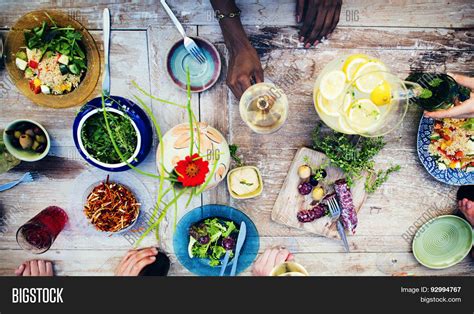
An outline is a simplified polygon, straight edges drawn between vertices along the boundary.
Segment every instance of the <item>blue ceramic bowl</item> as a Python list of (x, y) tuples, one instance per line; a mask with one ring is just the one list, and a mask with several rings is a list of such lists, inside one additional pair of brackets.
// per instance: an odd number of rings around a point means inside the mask
[[(153, 132), (150, 121), (144, 111), (137, 105), (131, 101), (122, 97), (116, 96), (109, 96), (113, 101), (107, 98), (105, 104), (107, 112), (112, 112), (123, 115), (127, 115), (130, 119), (138, 137), (137, 146), (134, 153), (127, 162), (134, 166), (136, 166), (144, 160), (151, 149)], [(103, 170), (115, 172), (124, 171), (130, 169), (126, 163), (108, 164), (101, 162), (89, 154), (82, 143), (81, 132), (82, 127), (87, 119), (95, 114), (102, 112), (102, 100), (100, 96), (90, 101), (81, 108), (74, 121), (73, 128), (73, 137), (76, 147), (83, 158), (92, 165)]]
[(172, 81), (179, 87), (185, 90), (187, 89), (186, 70), (189, 66), (191, 84), (190, 88), (192, 92), (201, 92), (208, 89), (215, 84), (219, 77), (221, 70), (221, 60), (217, 49), (209, 42), (201, 38), (196, 38), (192, 38), (200, 48), (206, 59), (205, 63), (201, 64), (194, 59), (187, 51), (184, 46), (183, 40), (176, 42), (170, 50), (168, 54), (166, 64), (168, 73)]
[[(217, 217), (233, 221), (239, 226), (243, 220), (247, 227), (247, 234), (238, 261), (236, 274), (240, 273), (250, 266), (257, 256), (259, 248), (259, 235), (256, 227), (249, 217), (237, 209), (223, 205), (205, 205), (194, 209), (186, 214), (179, 222), (175, 231), (173, 241), (174, 251), (179, 262), (187, 269), (194, 274), (202, 276), (218, 276), (221, 270), (220, 266), (215, 267), (209, 266), (209, 259), (190, 258), (188, 254), (188, 248), (190, 237), (188, 231), (192, 225), (207, 218)], [(226, 272), (227, 276), (230, 272), (233, 261), (231, 260), (227, 267)]]
[(449, 168), (445, 170), (439, 169), (435, 159), (430, 154), (428, 150), (430, 139), (434, 124), (434, 120), (430, 118), (422, 117), (419, 126), (417, 138), (417, 150), (420, 161), (429, 173), (437, 180), (446, 184), (459, 186), (464, 185), (470, 185), (474, 184), (474, 172), (469, 172), (459, 169), (451, 169)]

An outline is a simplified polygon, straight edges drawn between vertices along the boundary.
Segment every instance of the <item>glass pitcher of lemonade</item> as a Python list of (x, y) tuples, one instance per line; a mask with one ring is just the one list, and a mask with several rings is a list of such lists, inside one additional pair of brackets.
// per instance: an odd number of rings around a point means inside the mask
[(377, 59), (363, 54), (357, 54), (335, 59), (326, 66), (316, 80), (314, 92), (314, 102), (316, 110), (323, 121), (330, 127), (339, 132), (349, 134), (357, 134), (368, 137), (384, 135), (396, 129), (402, 121), (407, 111), (410, 98), (418, 96), (422, 92), (422, 88), (417, 83), (404, 81), (391, 74), (387, 66)]

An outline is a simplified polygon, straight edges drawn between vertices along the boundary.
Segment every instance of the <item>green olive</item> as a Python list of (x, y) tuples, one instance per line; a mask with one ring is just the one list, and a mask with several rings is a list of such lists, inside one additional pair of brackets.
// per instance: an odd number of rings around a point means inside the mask
[(21, 137), (22, 133), (21, 132), (17, 130), (18, 131), (14, 131), (14, 136), (17, 140), (18, 139)]
[(46, 137), (43, 135), (36, 135), (35, 138), (36, 141), (43, 144), (44, 143), (46, 143)]
[(40, 145), (41, 144), (37, 141), (34, 141), (32, 146), (31, 148), (36, 151)]

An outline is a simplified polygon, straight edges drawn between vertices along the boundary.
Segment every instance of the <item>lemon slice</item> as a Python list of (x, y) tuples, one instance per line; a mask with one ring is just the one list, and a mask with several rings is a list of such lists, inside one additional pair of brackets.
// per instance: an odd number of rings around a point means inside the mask
[(354, 75), (360, 66), (368, 62), (370, 58), (369, 56), (362, 54), (356, 54), (349, 56), (345, 61), (342, 69), (346, 76), (348, 82), (352, 81), (355, 77)]
[(350, 126), (354, 127), (363, 132), (368, 131), (375, 125), (380, 118), (380, 110), (378, 106), (374, 104), (371, 100), (367, 99), (359, 99), (351, 104), (348, 113), (348, 121)]
[(386, 105), (390, 103), (392, 98), (391, 90), (391, 86), (388, 82), (384, 80), (381, 84), (377, 85), (373, 90), (370, 95), (370, 100), (377, 105), (380, 106)]
[(342, 111), (344, 115), (340, 115), (338, 120), (339, 130), (341, 132), (347, 134), (354, 134), (356, 133), (350, 126), (346, 121), (345, 117), (343, 116), (348, 116), (349, 112), (349, 110), (353, 101), (353, 98), (351, 94), (346, 94), (343, 105)]
[(316, 101), (319, 110), (324, 114), (329, 115), (327, 116), (337, 117), (339, 116), (338, 109), (338, 104), (340, 104), (341, 103), (336, 100), (332, 100), (332, 101), (325, 99), (320, 91), (318, 91)]
[(340, 132), (347, 134), (356, 134), (356, 133), (347, 123), (344, 117), (342, 116), (341, 115), (338, 119), (338, 128)]
[(346, 76), (343, 72), (339, 70), (335, 70), (326, 74), (321, 80), (320, 89), (322, 96), (328, 100), (334, 100), (339, 97), (339, 96), (343, 91), (345, 87)]
[(343, 111), (346, 115), (348, 113), (348, 109), (349, 111), (351, 105), (354, 100), (353, 95), (351, 93), (347, 93), (343, 99), (343, 104), (342, 113)]
[(388, 69), (380, 62), (376, 61), (370, 61), (366, 63), (361, 65), (360, 65), (355, 74), (356, 82), (356, 86), (359, 91), (370, 94), (374, 89), (377, 86), (384, 80), (385, 80), (385, 76), (384, 72)]

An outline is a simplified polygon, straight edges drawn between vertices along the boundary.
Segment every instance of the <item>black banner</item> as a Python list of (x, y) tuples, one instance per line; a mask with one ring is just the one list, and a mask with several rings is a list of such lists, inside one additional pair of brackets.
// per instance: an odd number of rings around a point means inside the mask
[(37, 313), (63, 313), (83, 311), (87, 313), (159, 313), (165, 310), (181, 313), (223, 313), (240, 309), (244, 313), (254, 313), (257, 308), (263, 308), (266, 313), (276, 312), (295, 313), (301, 309), (324, 312), (333, 307), (328, 313), (339, 313), (350, 311), (349, 313), (465, 313), (472, 314), (474, 310), (474, 282), (471, 277), (292, 277), (281, 278), (271, 277), (266, 278), (246, 277), (203, 278), (191, 277), (132, 277), (127, 278), (107, 277), (4, 277), (0, 279), (0, 314)]

